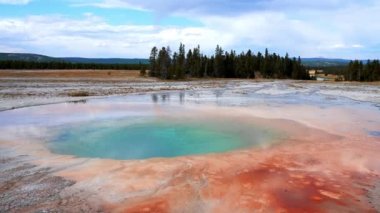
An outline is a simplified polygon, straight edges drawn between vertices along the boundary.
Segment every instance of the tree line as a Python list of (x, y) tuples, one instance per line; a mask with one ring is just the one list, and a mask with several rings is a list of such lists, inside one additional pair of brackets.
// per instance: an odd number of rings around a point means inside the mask
[(148, 66), (144, 64), (108, 64), (86, 63), (75, 63), (60, 61), (43, 62), (29, 61), (9, 60), (4, 61), (0, 61), (0, 69), (95, 69), (104, 70), (108, 69), (113, 70), (137, 70), (144, 69)]
[[(237, 54), (234, 50), (228, 51), (224, 51), (218, 44), (213, 55), (209, 56), (202, 54), (199, 45), (193, 49), (185, 50), (185, 45), (181, 43), (178, 52), (172, 53), (170, 47), (163, 47), (160, 49), (153, 47), (150, 54), (149, 60), (149, 64), (111, 64), (89, 63), (76, 63), (61, 61), (52, 61), (46, 62), (28, 61), (12, 60), (0, 61), (0, 69), (95, 69), (103, 70), (107, 69), (114, 70), (140, 70), (141, 74), (145, 75), (147, 69), (151, 70), (148, 75), (165, 79), (183, 79), (187, 77), (203, 78), (204, 77), (227, 78), (255, 78), (260, 76), (264, 78), (290, 79), (309, 79), (309, 75), (306, 67), (302, 65), (300, 58), (290, 58), (287, 54), (283, 57), (275, 53), (269, 53), (267, 48), (263, 54), (259, 52), (256, 54), (250, 50)], [(331, 73), (344, 75), (346, 81), (380, 81), (380, 65), (379, 60), (369, 60), (366, 62), (355, 60), (350, 62), (347, 66), (325, 67), (327, 73)]]
[(163, 47), (160, 49), (153, 47), (151, 51), (149, 59), (150, 67), (150, 76), (157, 77), (164, 79), (182, 79), (186, 77), (193, 77), (200, 78), (204, 77), (227, 78), (255, 78), (258, 73), (264, 78), (293, 79), (309, 79), (309, 75), (306, 69), (301, 63), (301, 58), (290, 58), (287, 53), (284, 58), (275, 53), (270, 54), (266, 48), (264, 55), (258, 51), (257, 55), (250, 50), (237, 54), (235, 50), (225, 51), (218, 44), (215, 50), (215, 54), (209, 57), (201, 53), (199, 45), (196, 48), (190, 49), (186, 52), (185, 45), (181, 43), (178, 52), (172, 53), (170, 47)]
[(363, 64), (363, 62), (358, 60), (354, 60), (349, 63), (344, 74), (345, 76), (345, 80), (350, 81), (380, 81), (380, 65), (379, 60), (368, 60), (366, 64)]

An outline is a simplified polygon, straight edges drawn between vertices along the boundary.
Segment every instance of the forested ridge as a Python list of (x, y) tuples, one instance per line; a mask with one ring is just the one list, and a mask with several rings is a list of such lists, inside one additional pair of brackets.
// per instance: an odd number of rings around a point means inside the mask
[(0, 61), (0, 69), (63, 69), (97, 69), (102, 70), (106, 69), (123, 70), (135, 70), (144, 69), (148, 66), (144, 64), (110, 64), (88, 63), (75, 63), (60, 61), (41, 62), (33, 61), (8, 60)]
[(310, 79), (306, 69), (301, 63), (301, 58), (290, 58), (287, 53), (284, 58), (275, 53), (269, 53), (266, 48), (264, 55), (258, 51), (257, 55), (250, 50), (237, 54), (235, 50), (225, 51), (218, 45), (215, 50), (215, 54), (210, 57), (201, 53), (200, 46), (190, 49), (186, 52), (185, 45), (181, 43), (178, 52), (172, 53), (170, 47), (163, 47), (159, 50), (156, 46), (152, 48), (149, 60), (150, 64), (150, 76), (157, 77), (164, 79), (182, 79), (186, 77), (191, 77), (200, 78), (204, 77), (227, 78), (255, 78), (258, 73), (265, 78), (272, 78), (285, 79), (289, 78), (296, 79)]

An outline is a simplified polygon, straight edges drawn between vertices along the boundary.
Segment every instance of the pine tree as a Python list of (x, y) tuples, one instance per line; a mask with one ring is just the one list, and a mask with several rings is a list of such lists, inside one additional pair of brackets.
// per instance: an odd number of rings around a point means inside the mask
[(149, 71), (150, 76), (156, 77), (157, 75), (158, 68), (157, 65), (157, 57), (158, 51), (156, 47), (153, 47), (151, 51), (150, 58), (149, 56), (150, 69), (150, 73)]
[(215, 51), (214, 68), (214, 72), (213, 76), (216, 77), (224, 77), (224, 59), (223, 50), (218, 44)]
[(176, 77), (177, 79), (181, 79), (184, 78), (186, 70), (186, 62), (185, 49), (185, 45), (181, 43), (180, 44), (178, 56), (177, 62)]

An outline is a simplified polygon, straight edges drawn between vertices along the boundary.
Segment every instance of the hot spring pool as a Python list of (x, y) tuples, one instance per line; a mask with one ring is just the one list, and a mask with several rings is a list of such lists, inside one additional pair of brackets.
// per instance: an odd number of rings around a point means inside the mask
[(226, 103), (232, 103), (234, 106), (247, 99), (233, 96), (228, 99), (219, 95), (215, 96), (207, 95), (203, 98), (190, 93), (185, 98), (185, 94), (181, 92), (170, 92), (172, 93), (131, 95), (124, 97), (114, 97), (88, 100), (77, 102), (70, 102), (39, 106), (29, 107), (8, 111), (0, 112), (0, 129), (12, 138), (7, 140), (23, 141), (41, 144), (51, 153), (56, 154), (87, 158), (95, 158), (125, 160), (175, 157), (182, 156), (211, 154), (271, 145), (277, 141), (282, 134), (258, 124), (249, 117), (241, 116), (241, 112), (234, 115), (230, 106), (225, 107)]
[(193, 120), (192, 121), (186, 120), (162, 118), (157, 118), (153, 119), (149, 118), (130, 118), (126, 119), (108, 120), (94, 122), (86, 122), (78, 124), (61, 126), (55, 130), (54, 137), (46, 144), (51, 151), (58, 154), (73, 155), (78, 157), (116, 159), (120, 160), (141, 159), (164, 157), (172, 157), (224, 152), (257, 146), (267, 145), (276, 136), (271, 131), (255, 126), (243, 126), (237, 123), (230, 122), (223, 124), (215, 121)]

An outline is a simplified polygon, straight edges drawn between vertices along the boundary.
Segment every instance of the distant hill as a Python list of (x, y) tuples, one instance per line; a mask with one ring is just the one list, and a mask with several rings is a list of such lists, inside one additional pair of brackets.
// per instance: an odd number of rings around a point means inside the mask
[(340, 66), (345, 66), (352, 60), (340, 59), (321, 58), (302, 58), (302, 63), (304, 66), (317, 67), (323, 67)]
[(131, 59), (119, 58), (86, 58), (72, 57), (68, 57), (66, 58), (59, 58), (61, 59), (68, 62), (75, 63), (88, 63), (107, 64), (139, 64), (139, 63), (143, 64), (147, 64), (149, 63), (148, 59), (139, 59), (135, 58)]
[(47, 56), (35, 54), (19, 53), (0, 53), (0, 60), (2, 61), (6, 60), (23, 61), (31, 61), (42, 62), (59, 61), (63, 61), (58, 58), (55, 58)]
[(147, 64), (149, 63), (148, 59), (141, 59), (135, 58), (131, 59), (127, 58), (91, 58), (69, 57), (53, 57), (42, 55), (35, 54), (21, 53), (0, 53), (0, 61), (9, 60), (22, 61), (26, 61), (47, 62), (60, 61), (74, 63), (83, 63), (106, 64), (137, 64), (141, 63), (143, 64)]

